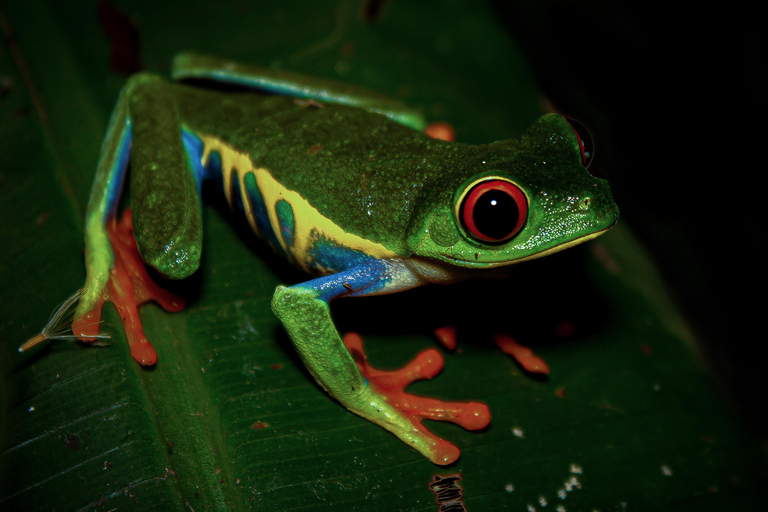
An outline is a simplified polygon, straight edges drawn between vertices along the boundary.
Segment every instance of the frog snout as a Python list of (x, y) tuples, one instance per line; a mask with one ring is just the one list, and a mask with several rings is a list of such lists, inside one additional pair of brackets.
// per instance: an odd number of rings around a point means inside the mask
[(597, 183), (595, 183), (591, 189), (581, 197), (578, 203), (578, 209), (594, 218), (600, 224), (607, 228), (616, 223), (619, 217), (619, 210), (614, 201), (607, 181), (601, 180)]

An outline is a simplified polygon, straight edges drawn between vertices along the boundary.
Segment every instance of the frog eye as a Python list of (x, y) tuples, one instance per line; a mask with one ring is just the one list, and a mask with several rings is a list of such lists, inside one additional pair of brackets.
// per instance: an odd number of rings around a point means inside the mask
[(500, 178), (487, 178), (473, 184), (465, 191), (461, 200), (458, 215), (460, 221), (466, 232), (479, 241), (495, 244), (504, 243), (516, 235), (521, 229), (527, 217), (528, 209), (528, 202), (524, 193), (518, 186), (511, 182)]
[(591, 134), (585, 125), (574, 119), (570, 118), (566, 118), (567, 121), (571, 126), (578, 140), (581, 151), (583, 167), (589, 167), (592, 161), (594, 153), (594, 144)]

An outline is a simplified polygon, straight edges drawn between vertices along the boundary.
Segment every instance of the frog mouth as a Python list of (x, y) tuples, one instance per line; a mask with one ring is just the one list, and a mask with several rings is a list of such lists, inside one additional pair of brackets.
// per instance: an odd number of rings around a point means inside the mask
[(613, 225), (601, 230), (564, 242), (545, 250), (526, 256), (509, 260), (494, 262), (473, 261), (457, 257), (451, 254), (447, 254), (444, 256), (451, 260), (453, 265), (469, 268), (497, 268), (536, 259), (553, 254), (596, 238), (606, 233)]

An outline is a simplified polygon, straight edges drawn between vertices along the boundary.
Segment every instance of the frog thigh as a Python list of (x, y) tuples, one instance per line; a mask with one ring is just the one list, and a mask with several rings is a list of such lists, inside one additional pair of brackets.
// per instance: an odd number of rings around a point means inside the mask
[(343, 342), (331, 318), (328, 301), (341, 296), (357, 296), (390, 293), (418, 286), (425, 283), (404, 260), (380, 260), (372, 259), (357, 266), (335, 274), (319, 278), (290, 287), (278, 287), (273, 297), (272, 308), (283, 324), (303, 362), (320, 385), (349, 410), (385, 428), (432, 460), (434, 449), (432, 437), (415, 428), (411, 420), (389, 403), (386, 397), (375, 390), (364, 377)]
[(272, 299), (272, 308), (288, 332), (300, 356), (309, 370), (320, 384), (347, 407), (355, 409), (357, 405), (350, 404), (350, 393), (355, 396), (364, 384), (364, 380), (343, 343), (330, 316), (329, 301), (342, 296), (357, 296), (395, 292), (421, 284), (405, 265), (396, 261), (370, 259), (356, 266), (334, 274), (317, 278), (289, 287), (278, 286)]
[(188, 277), (199, 267), (202, 245), (201, 205), (198, 184), (182, 140), (182, 127), (174, 95), (168, 83), (158, 76), (142, 73), (131, 78), (128, 85), (128, 98), (132, 129), (131, 170), (130, 180), (134, 235), (141, 255), (145, 262), (167, 277), (177, 279)]
[(206, 79), (261, 90), (266, 92), (353, 106), (384, 115), (395, 121), (418, 130), (424, 130), (426, 122), (420, 112), (407, 106), (399, 101), (361, 87), (342, 83), (323, 78), (309, 76), (286, 70), (260, 67), (193, 53), (182, 53), (175, 57), (172, 66), (172, 76), (173, 80), (196, 79)]

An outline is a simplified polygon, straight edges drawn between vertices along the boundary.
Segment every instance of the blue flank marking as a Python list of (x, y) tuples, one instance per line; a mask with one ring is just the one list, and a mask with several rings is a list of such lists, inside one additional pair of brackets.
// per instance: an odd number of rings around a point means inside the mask
[(193, 172), (198, 189), (198, 193), (202, 194), (202, 186), (204, 182), (211, 181), (215, 182), (223, 193), (223, 178), (220, 153), (214, 151), (209, 154), (208, 163), (207, 167), (202, 165), (202, 159), (204, 151), (204, 143), (194, 132), (182, 127), (182, 140), (188, 160), (188, 164)]
[(132, 130), (132, 124), (130, 118), (126, 118), (126, 128), (118, 147), (118, 155), (113, 168), (109, 171), (110, 177), (107, 193), (107, 207), (104, 212), (102, 220), (104, 223), (115, 216), (118, 205), (127, 167), (131, 152)]
[(295, 221), (293, 209), (287, 201), (282, 199), (277, 202), (275, 209), (278, 217), (278, 221), (281, 229), (281, 234), (286, 245), (290, 248), (293, 243), (293, 237), (295, 229)]
[[(182, 140), (189, 160), (189, 164), (193, 171), (200, 192), (204, 181), (212, 181), (216, 183), (220, 190), (224, 193), (222, 162), (221, 155), (213, 150), (209, 155), (207, 167), (202, 165), (202, 160), (204, 145), (201, 139), (192, 131), (182, 128)], [(251, 204), (247, 205), (253, 213), (260, 237), (277, 251), (282, 253), (282, 248), (272, 229), (262, 196), (257, 187), (254, 174), (249, 172), (245, 177), (246, 196)], [(236, 177), (232, 180), (230, 193), (231, 201), (230, 205), (237, 215), (245, 216), (247, 206), (243, 204), (240, 181)]]
[[(387, 274), (388, 268), (383, 262), (372, 257), (364, 252), (337, 245), (321, 236), (311, 247), (309, 257), (312, 267), (334, 273), (295, 286), (312, 288), (320, 294), (320, 299), (328, 301), (342, 294), (357, 296), (379, 292), (387, 287), (391, 279)], [(246, 207), (252, 213), (260, 238), (272, 246), (275, 251), (286, 255), (273, 230), (262, 195), (257, 186), (255, 175), (249, 172), (244, 176), (243, 184), (249, 205), (243, 205), (240, 180), (232, 179), (231, 190), (232, 209), (244, 215)], [(182, 140), (199, 189), (204, 181), (211, 180), (217, 182), (223, 193), (223, 177), (220, 153), (212, 152), (209, 156), (208, 165), (204, 167), (201, 162), (204, 148), (202, 140), (193, 132), (182, 128)], [(282, 201), (276, 207), (283, 238), (289, 248), (292, 244), (295, 231), (294, 213), (289, 203)], [(130, 129), (121, 144), (121, 161), (127, 161), (127, 150), (130, 140)]]
[(250, 204), (250, 210), (254, 218), (260, 237), (271, 245), (275, 251), (286, 256), (272, 228), (262, 195), (257, 186), (255, 175), (249, 172), (244, 179), (244, 183), (248, 200)]
[[(204, 149), (204, 145), (201, 139), (194, 133), (182, 127), (182, 141), (185, 148), (188, 159), (188, 163), (193, 171), (198, 188), (198, 194), (201, 194), (202, 183), (208, 179), (212, 178), (212, 173), (202, 165), (202, 158)], [(219, 159), (219, 170), (218, 175), (221, 176), (220, 165)], [(209, 163), (209, 168), (211, 167)]]

